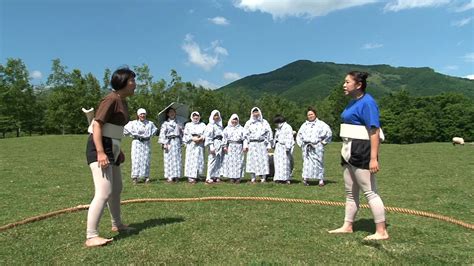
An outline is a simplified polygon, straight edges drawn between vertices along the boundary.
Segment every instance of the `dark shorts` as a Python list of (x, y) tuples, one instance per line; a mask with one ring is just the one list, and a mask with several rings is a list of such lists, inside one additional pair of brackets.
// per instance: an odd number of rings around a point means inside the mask
[(349, 164), (362, 169), (369, 169), (370, 158), (370, 154), (371, 150), (370, 140), (364, 140), (354, 139), (352, 140), (351, 149), (351, 156), (348, 163), (345, 161), (341, 155), (341, 165)]
[[(97, 152), (94, 141), (93, 140), (92, 134), (90, 134), (87, 141), (86, 152), (86, 157), (88, 166), (90, 163), (97, 162)], [(119, 165), (119, 163), (115, 162), (114, 157), (112, 146), (112, 139), (108, 137), (102, 137), (102, 142), (104, 149), (105, 152), (109, 160), (109, 162)]]

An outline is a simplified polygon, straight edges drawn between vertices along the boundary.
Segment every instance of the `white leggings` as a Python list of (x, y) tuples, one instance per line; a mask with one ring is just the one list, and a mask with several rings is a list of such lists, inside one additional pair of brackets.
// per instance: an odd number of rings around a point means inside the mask
[(97, 161), (89, 165), (91, 169), (93, 177), (95, 190), (95, 194), (88, 211), (87, 222), (87, 238), (90, 238), (98, 236), (98, 225), (106, 203), (108, 206), (111, 217), (112, 226), (120, 227), (122, 224), (120, 210), (120, 197), (122, 189), (122, 179), (120, 166), (110, 164), (107, 168), (99, 168)]
[(375, 175), (370, 173), (370, 171), (365, 169), (361, 169), (346, 163), (343, 167), (343, 173), (345, 184), (346, 198), (345, 217), (345, 221), (353, 223), (359, 208), (359, 192), (361, 189), (367, 199), (373, 215), (375, 223), (380, 223), (385, 221), (385, 214), (384, 205), (381, 199), (377, 193), (375, 178)]

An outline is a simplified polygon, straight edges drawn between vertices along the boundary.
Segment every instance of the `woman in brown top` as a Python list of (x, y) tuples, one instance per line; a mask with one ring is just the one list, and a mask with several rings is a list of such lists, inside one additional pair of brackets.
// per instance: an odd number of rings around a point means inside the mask
[(123, 127), (129, 120), (128, 108), (126, 98), (133, 95), (136, 87), (135, 78), (135, 73), (131, 70), (127, 68), (121, 68), (114, 72), (111, 79), (111, 85), (114, 90), (104, 98), (99, 105), (92, 126), (92, 133), (89, 137), (87, 144), (87, 161), (91, 169), (93, 177), (95, 190), (95, 194), (88, 211), (87, 222), (87, 238), (85, 245), (88, 247), (100, 246), (105, 245), (113, 240), (100, 237), (98, 233), (98, 225), (105, 206), (107, 204), (111, 215), (112, 227), (112, 231), (125, 231), (134, 229), (122, 223), (120, 212), (120, 196), (122, 189), (122, 179), (120, 165), (124, 160), (124, 155), (120, 149), (120, 140), (123, 135)]

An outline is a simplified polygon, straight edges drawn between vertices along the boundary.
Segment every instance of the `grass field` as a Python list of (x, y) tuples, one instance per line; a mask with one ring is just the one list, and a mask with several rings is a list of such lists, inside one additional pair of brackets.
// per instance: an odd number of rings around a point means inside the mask
[[(84, 248), (86, 211), (67, 214), (0, 232), (0, 264), (173, 264), (249, 264), (254, 265), (287, 264), (473, 264), (474, 244), (473, 231), (462, 227), (433, 219), (389, 212), (387, 216), (391, 240), (380, 242), (366, 242), (361, 239), (375, 230), (369, 209), (360, 210), (353, 235), (329, 235), (326, 230), (337, 228), (342, 222), (345, 208), (303, 204), (239, 201), (214, 201), (208, 202), (130, 204), (122, 206), (123, 220), (138, 229), (134, 234), (111, 233), (108, 211), (104, 213), (100, 226), (101, 236), (116, 238), (110, 246), (92, 249)], [(90, 171), (85, 162), (85, 148), (86, 136), (43, 136), (0, 139), (0, 226), (46, 212), (89, 203), (93, 195), (93, 185)], [(412, 145), (395, 145), (383, 144), (381, 148), (381, 171), (377, 177), (379, 192), (386, 205), (433, 212), (474, 223), (473, 197), (474, 193), (474, 147), (470, 145), (453, 147), (450, 143), (429, 143)], [(340, 142), (328, 145), (326, 153), (326, 174), (329, 184), (322, 188), (315, 186), (305, 187), (300, 182), (302, 160), (298, 150), (295, 151), (295, 183), (289, 186), (270, 183), (253, 185), (246, 183), (235, 185), (227, 183), (209, 186), (202, 184), (190, 185), (185, 182), (166, 184), (162, 176), (162, 155), (155, 141), (153, 145), (152, 183), (133, 186), (130, 181), (130, 162), (128, 157), (123, 169), (124, 188), (121, 199), (148, 198), (171, 198), (217, 196), (259, 196), (344, 201), (344, 191), (339, 159)], [(128, 156), (130, 150), (130, 139), (125, 139), (123, 149)]]

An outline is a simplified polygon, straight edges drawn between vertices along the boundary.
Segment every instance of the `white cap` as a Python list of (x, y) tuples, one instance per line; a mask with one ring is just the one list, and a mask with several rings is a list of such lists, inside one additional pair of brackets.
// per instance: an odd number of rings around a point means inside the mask
[(147, 113), (145, 109), (143, 108), (139, 108), (137, 111), (137, 115), (144, 114), (146, 114)]

